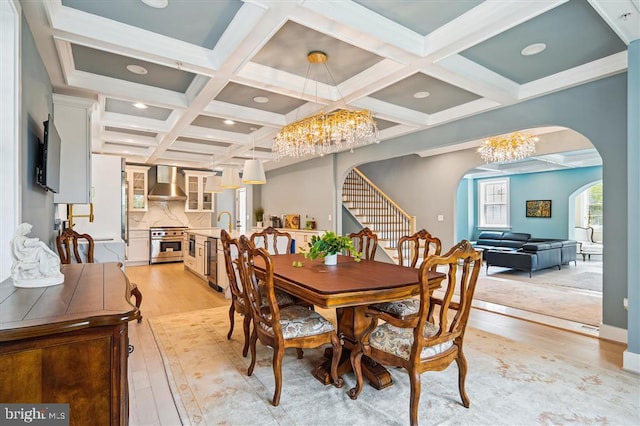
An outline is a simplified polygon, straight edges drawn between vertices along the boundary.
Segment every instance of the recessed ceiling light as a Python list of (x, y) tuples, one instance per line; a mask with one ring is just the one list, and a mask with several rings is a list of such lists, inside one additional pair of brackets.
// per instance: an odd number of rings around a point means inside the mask
[(429, 96), (430, 96), (430, 92), (425, 91), (422, 91), (414, 93), (413, 97), (417, 99), (421, 99), (426, 98)]
[(257, 96), (253, 98), (253, 101), (257, 103), (263, 103), (261, 104), (267, 103), (269, 102), (269, 98), (262, 96)]
[(538, 54), (545, 50), (547, 46), (545, 43), (535, 43), (530, 45), (529, 45), (524, 48), (520, 51), (523, 56), (529, 56)]
[(137, 102), (133, 104), (133, 106), (139, 109), (144, 109), (148, 108), (147, 105), (141, 102)]
[(146, 75), (148, 72), (148, 70), (140, 65), (131, 64), (126, 66), (127, 70), (135, 74), (142, 75)]
[(225, 121), (224, 119), (224, 124), (231, 125), (235, 124), (235, 122), (233, 120), (227, 119)]
[(162, 8), (166, 8), (168, 5), (168, 0), (141, 0), (143, 3), (151, 7), (160, 9)]

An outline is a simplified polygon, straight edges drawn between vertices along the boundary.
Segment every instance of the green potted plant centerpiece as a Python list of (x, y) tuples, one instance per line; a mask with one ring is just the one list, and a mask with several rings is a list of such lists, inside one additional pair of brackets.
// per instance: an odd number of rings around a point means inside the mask
[(313, 260), (319, 257), (324, 258), (326, 265), (337, 265), (337, 255), (343, 251), (347, 250), (353, 253), (354, 261), (359, 262), (361, 259), (361, 253), (357, 252), (350, 237), (346, 236), (339, 236), (331, 231), (326, 231), (322, 236), (313, 235), (306, 251), (304, 251), (304, 257)]
[(262, 228), (263, 227), (264, 209), (261, 207), (259, 207), (255, 209), (256, 223), (257, 221), (256, 225), (258, 228)]

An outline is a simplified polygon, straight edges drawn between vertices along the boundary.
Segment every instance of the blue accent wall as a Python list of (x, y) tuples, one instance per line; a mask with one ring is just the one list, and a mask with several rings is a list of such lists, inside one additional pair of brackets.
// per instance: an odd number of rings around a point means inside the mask
[[(510, 198), (510, 219), (511, 231), (528, 233), (537, 238), (569, 238), (569, 227), (574, 225), (568, 214), (574, 210), (569, 205), (569, 198), (575, 191), (588, 184), (602, 180), (602, 166), (597, 166), (554, 171), (522, 174), (509, 176)], [(526, 217), (525, 205), (527, 200), (552, 200), (551, 218), (534, 218)], [(468, 211), (473, 212), (474, 230), (472, 237), (475, 240), (480, 232), (477, 227), (478, 221), (478, 182), (487, 179), (474, 179), (472, 183), (474, 197)]]

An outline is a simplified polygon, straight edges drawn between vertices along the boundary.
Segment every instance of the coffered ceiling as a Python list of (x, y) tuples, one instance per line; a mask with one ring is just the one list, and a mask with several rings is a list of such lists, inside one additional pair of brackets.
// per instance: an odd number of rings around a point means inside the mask
[[(128, 162), (208, 168), (232, 164), (242, 165), (252, 155), (252, 142), (267, 168), (279, 167), (271, 154), (272, 139), (282, 126), (319, 110), (334, 110), (346, 102), (350, 107), (371, 109), (377, 122), (381, 143), (393, 143), (397, 137), (626, 71), (628, 42), (640, 37), (639, 0), (502, 1), (456, 0), (355, 0), (208, 0), (22, 0), (21, 4), (56, 93), (97, 99), (93, 119), (93, 152), (125, 156)], [(316, 49), (328, 54), (327, 71), (310, 67), (305, 56)], [(133, 103), (143, 103), (147, 109), (137, 109)]]

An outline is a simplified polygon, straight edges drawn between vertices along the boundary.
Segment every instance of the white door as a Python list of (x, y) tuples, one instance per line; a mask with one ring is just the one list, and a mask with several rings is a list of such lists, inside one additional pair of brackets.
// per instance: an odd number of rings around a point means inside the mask
[(247, 215), (247, 211), (246, 188), (243, 187), (236, 190), (235, 208), (236, 214), (236, 227), (239, 232), (246, 235), (248, 230), (247, 225), (249, 219)]

